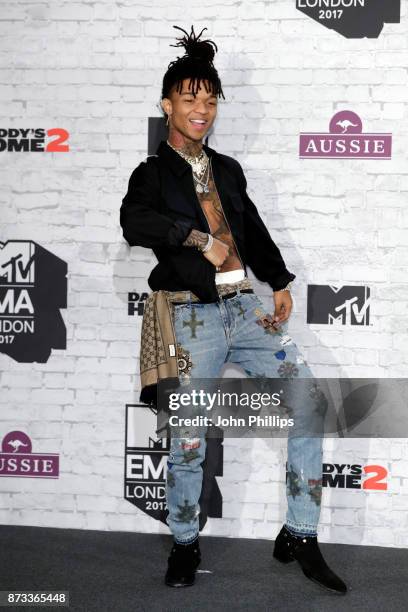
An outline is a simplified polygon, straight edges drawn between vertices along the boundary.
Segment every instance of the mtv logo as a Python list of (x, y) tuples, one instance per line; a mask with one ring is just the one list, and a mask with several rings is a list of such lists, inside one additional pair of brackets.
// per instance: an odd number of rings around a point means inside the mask
[(339, 287), (327, 285), (308, 285), (307, 308), (307, 323), (318, 324), (326, 324), (339, 326), (350, 325), (369, 325), (370, 289), (365, 286), (343, 286)]
[(166, 438), (160, 438), (156, 435), (157, 423), (157, 415), (147, 405), (142, 404), (129, 406), (127, 412), (127, 447), (166, 449)]
[(9, 241), (5, 243), (0, 242), (0, 286), (4, 286), (12, 284), (22, 284), (26, 285), (35, 283), (35, 244), (31, 241), (15, 240), (17, 241)]
[(50, 356), (52, 349), (66, 349), (66, 325), (59, 309), (67, 309), (67, 263), (33, 240), (10, 240), (6, 242), (0, 242), (0, 326), (2, 334), (0, 345), (0, 352), (21, 363), (46, 363)]

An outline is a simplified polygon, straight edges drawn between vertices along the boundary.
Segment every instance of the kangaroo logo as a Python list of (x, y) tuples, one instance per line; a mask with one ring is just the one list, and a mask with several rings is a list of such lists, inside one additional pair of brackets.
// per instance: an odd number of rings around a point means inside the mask
[[(9, 453), (11, 448), (11, 453), (20, 453), (18, 452), (31, 453), (32, 451), (32, 445), (31, 440), (25, 432), (17, 430), (14, 430), (5, 435), (2, 441), (1, 452), (5, 453)], [(21, 447), (23, 450), (19, 451)]]
[(361, 118), (354, 112), (350, 110), (344, 110), (336, 113), (332, 118), (329, 125), (329, 133), (340, 133), (342, 134), (347, 133), (362, 133), (363, 126)]
[(14, 439), (16, 440), (12, 440), (8, 441), (8, 443), (14, 450), (11, 452), (19, 452), (20, 447), (26, 447), (29, 445), (19, 440), (21, 439)]
[(342, 128), (342, 132), (344, 133), (347, 132), (349, 127), (358, 127), (358, 124), (353, 123), (347, 119), (343, 120), (336, 123), (336, 125)]

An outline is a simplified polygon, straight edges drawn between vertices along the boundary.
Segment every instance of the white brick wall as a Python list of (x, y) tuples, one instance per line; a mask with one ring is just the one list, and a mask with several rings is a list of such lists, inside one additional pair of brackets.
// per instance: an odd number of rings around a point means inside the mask
[[(0, 354), (0, 438), (13, 429), (24, 429), (33, 440), (34, 451), (61, 453), (60, 480), (0, 478), (0, 519), (1, 523), (139, 531), (168, 531), (122, 499), (125, 404), (139, 399), (138, 356), (141, 320), (127, 316), (127, 291), (148, 290), (146, 278), (156, 259), (144, 248), (128, 248), (121, 235), (119, 209), (131, 170), (147, 155), (147, 116), (157, 116), (161, 79), (168, 64), (176, 55), (173, 24), (201, 29), (220, 46), (216, 59), (227, 101), (221, 103), (211, 146), (240, 160), (247, 174), (249, 191), (281, 249), (289, 269), (298, 274), (293, 287), (295, 305), (290, 328), (317, 376), (405, 377), (407, 373), (408, 255), (407, 77), (408, 45), (405, 2), (400, 24), (386, 24), (379, 39), (346, 39), (294, 10), (295, 1), (215, 0), (170, 3), (156, 0), (152, 7), (138, 1), (125, 5), (113, 1), (44, 3), (17, 0), (2, 4), (0, 60), (0, 110), (2, 127), (62, 127), (70, 131), (69, 154), (2, 153), (0, 240), (33, 239), (69, 263), (68, 309), (61, 312), (67, 326), (68, 350), (53, 352), (48, 363), (22, 364)], [(328, 440), (326, 462), (377, 463), (390, 467), (388, 492), (325, 491), (320, 540), (390, 546), (408, 546), (405, 515), (408, 508), (408, 450), (405, 440)], [(250, 441), (250, 463), (242, 453), (242, 441), (226, 440), (224, 477), (218, 479), (224, 500), (224, 520), (210, 519), (204, 533), (248, 537), (274, 538), (284, 517), (284, 442)], [(333, 113), (348, 107), (360, 115), (365, 131), (394, 132), (392, 161), (298, 160), (298, 131), (326, 131)], [(372, 290), (371, 327), (331, 329), (306, 324), (306, 283), (368, 284)], [(265, 286), (257, 286), (267, 302), (272, 297)]]

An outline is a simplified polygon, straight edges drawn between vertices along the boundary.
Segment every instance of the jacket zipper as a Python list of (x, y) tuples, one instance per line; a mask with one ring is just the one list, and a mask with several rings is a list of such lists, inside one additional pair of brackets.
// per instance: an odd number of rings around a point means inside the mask
[[(246, 276), (245, 267), (242, 260), (238, 249), (232, 232), (226, 215), (222, 206), (221, 198), (220, 197), (216, 186), (215, 179), (212, 167), (212, 159), (210, 156), (209, 161), (212, 175), (214, 184), (215, 190), (216, 191), (223, 215), (226, 222), (229, 230), (237, 253), (244, 271), (245, 276)], [(207, 223), (208, 225), (208, 221), (207, 219)]]
[[(206, 215), (205, 214), (204, 210), (201, 206), (201, 204), (197, 194), (197, 192), (194, 185), (194, 179), (193, 170), (191, 166), (191, 173), (194, 191), (196, 195), (199, 206), (202, 211), (208, 227), (208, 233), (211, 234), (211, 229)], [(216, 294), (218, 295), (218, 292), (215, 281), (215, 275), (214, 278), (213, 288)], [(218, 296), (218, 300), (222, 299)]]

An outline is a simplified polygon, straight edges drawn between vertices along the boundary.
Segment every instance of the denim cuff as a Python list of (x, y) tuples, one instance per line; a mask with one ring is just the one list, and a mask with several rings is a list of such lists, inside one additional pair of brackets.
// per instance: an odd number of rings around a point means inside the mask
[(293, 535), (299, 537), (317, 537), (317, 532), (315, 528), (311, 526), (310, 529), (307, 527), (301, 526), (303, 527), (294, 527), (290, 525), (287, 523), (285, 523), (285, 526), (288, 531)]
[(194, 536), (194, 537), (184, 541), (180, 541), (175, 538), (174, 537), (174, 541), (176, 544), (183, 545), (189, 545), (197, 541), (199, 536), (199, 534), (198, 534)]

